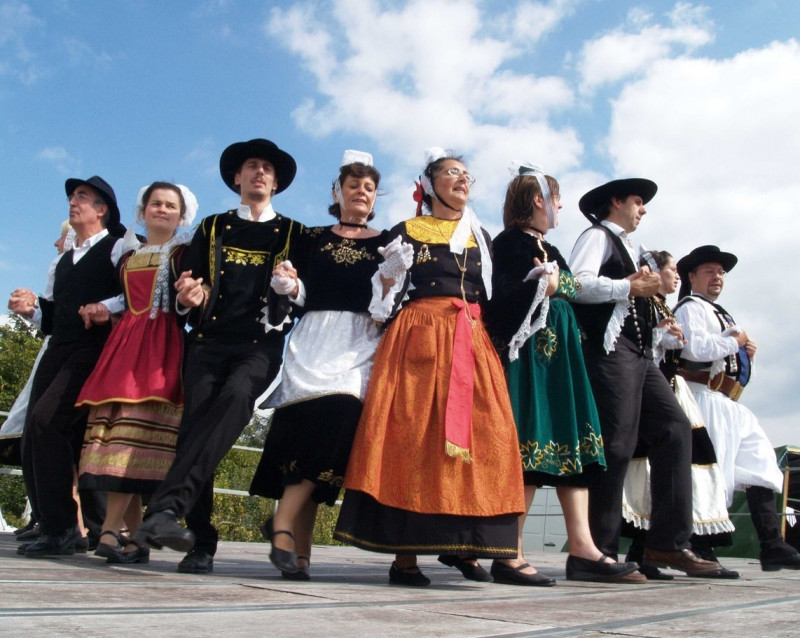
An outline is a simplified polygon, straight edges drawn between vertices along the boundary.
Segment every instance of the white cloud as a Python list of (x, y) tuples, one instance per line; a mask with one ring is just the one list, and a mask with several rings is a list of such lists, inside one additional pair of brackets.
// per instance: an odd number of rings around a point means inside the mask
[(707, 16), (707, 8), (679, 2), (667, 16), (670, 26), (654, 25), (652, 15), (636, 8), (629, 11), (627, 24), (586, 43), (583, 47), (579, 57), (578, 70), (581, 77), (581, 91), (588, 94), (601, 86), (644, 72), (659, 60), (682, 54), (688, 54), (700, 47), (713, 41), (713, 24)]
[(63, 41), (63, 45), (66, 50), (67, 59), (72, 66), (92, 67), (103, 70), (109, 69), (113, 63), (113, 57), (104, 51), (97, 51), (87, 42), (74, 37), (66, 37)]
[(0, 4), (0, 77), (10, 76), (27, 85), (32, 84), (46, 73), (45, 69), (41, 67), (33, 53), (26, 42), (26, 38), (30, 31), (39, 26), (42, 22), (33, 13), (29, 5), (17, 0), (8, 0)]
[[(796, 330), (779, 328), (800, 313), (793, 272), (800, 221), (796, 209), (800, 188), (795, 169), (800, 163), (800, 130), (794, 125), (800, 108), (800, 96), (787, 78), (800, 77), (800, 43), (793, 40), (746, 51), (724, 60), (682, 58), (658, 61), (640, 80), (626, 86), (613, 103), (611, 125), (606, 144), (617, 175), (639, 175), (653, 178), (661, 187), (637, 235), (648, 247), (668, 249), (679, 257), (700, 244), (715, 244), (738, 255), (740, 262), (728, 278), (721, 302), (759, 345), (758, 364), (753, 382), (743, 401), (777, 423), (776, 413), (788, 410), (795, 416), (800, 410), (793, 379), (800, 350), (800, 335)], [(774, 443), (788, 442), (783, 431)]]
[(47, 147), (38, 152), (35, 159), (52, 164), (61, 174), (68, 175), (75, 175), (80, 174), (82, 166), (81, 160), (70, 153), (63, 147)]

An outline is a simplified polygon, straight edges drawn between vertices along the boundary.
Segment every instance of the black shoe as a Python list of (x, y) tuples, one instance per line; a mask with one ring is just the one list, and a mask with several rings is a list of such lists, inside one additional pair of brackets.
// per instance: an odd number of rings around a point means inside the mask
[(530, 574), (525, 574), (520, 571), (531, 565), (525, 563), (515, 568), (511, 567), (499, 560), (494, 560), (491, 567), (491, 572), (494, 582), (498, 583), (519, 585), (548, 587), (556, 584), (556, 578), (546, 576), (540, 573)]
[(455, 567), (460, 570), (463, 576), (467, 579), (479, 582), (490, 582), (493, 578), (486, 570), (477, 563), (474, 564), (468, 561), (476, 559), (474, 557), (462, 558), (456, 555), (440, 555), (437, 560), (443, 564), (451, 567)]
[(800, 569), (800, 553), (796, 552), (792, 553), (782, 550), (762, 550), (760, 556), (760, 562), (763, 571), (777, 571), (783, 568), (792, 569)]
[(29, 528), (27, 526), (21, 530), (17, 530), (18, 534), (15, 531), (16, 541), (25, 542), (37, 540), (42, 537), (42, 531), (38, 522), (36, 522)]
[(35, 558), (42, 557), (57, 556), (74, 555), (75, 551), (75, 540), (80, 537), (80, 532), (77, 526), (75, 526), (56, 534), (43, 534), (41, 538), (27, 546), (25, 550), (25, 556)]
[(304, 567), (300, 567), (299, 564), (296, 572), (281, 571), (282, 577), (287, 580), (300, 581), (310, 581), (310, 558), (305, 556), (297, 556), (298, 561), (301, 560), (305, 560), (308, 564)]
[[(142, 564), (149, 563), (150, 553), (150, 548), (140, 546), (130, 539), (127, 543), (124, 543), (125, 546), (131, 545), (135, 545), (136, 549), (130, 552), (121, 551), (118, 556), (113, 558), (110, 555), (107, 559), (107, 563), (120, 564)], [(179, 565), (179, 571), (181, 571)]]
[(639, 567), (636, 562), (606, 562), (605, 554), (598, 560), (592, 560), (569, 555), (566, 562), (566, 579), (576, 581), (601, 582), (614, 582), (614, 580), (635, 572)]
[(180, 573), (191, 573), (196, 574), (209, 573), (213, 571), (213, 555), (208, 553), (204, 550), (195, 548), (180, 561), (177, 570)]
[[(103, 543), (99, 543), (94, 553), (95, 556), (103, 557), (107, 559), (107, 562), (119, 562), (116, 560), (122, 552), (123, 546), (119, 539), (119, 535), (111, 530), (106, 530), (100, 533), (100, 537), (109, 536), (113, 538), (115, 544), (113, 545)], [(86, 544), (88, 549), (88, 539), (86, 539)]]
[(17, 547), (16, 553), (19, 555), (23, 555), (24, 556), (27, 549), (27, 548), (31, 546), (35, 541), (27, 541), (29, 542), (24, 542), (19, 544)]
[(134, 534), (132, 540), (139, 546), (147, 545), (155, 549), (160, 549), (165, 546), (176, 551), (190, 552), (194, 546), (195, 538), (193, 533), (180, 525), (177, 518), (173, 512), (169, 510), (156, 512), (147, 517)]
[(14, 530), (13, 534), (17, 537), (20, 535), (25, 533), (33, 529), (39, 525), (32, 517), (28, 523), (24, 526)]
[[(416, 566), (402, 569), (398, 568), (394, 561), (390, 567), (389, 576), (389, 580), (390, 584), (415, 587), (422, 587), (430, 585), (430, 581)], [(413, 569), (417, 571), (408, 571)]]
[(293, 534), (286, 530), (281, 530), (275, 531), (273, 527), (273, 517), (269, 517), (261, 527), (262, 534), (272, 545), (269, 558), (274, 566), (283, 572), (294, 573), (298, 571), (297, 560), (297, 556), (295, 552), (282, 549), (275, 546), (274, 539), (274, 535), (284, 534), (289, 536), (294, 541)]
[(638, 571), (645, 576), (649, 580), (671, 581), (675, 579), (673, 575), (662, 572), (657, 566), (648, 564), (642, 564)]
[(90, 542), (88, 537), (81, 536), (75, 540), (75, 553), (87, 553), (90, 548)]

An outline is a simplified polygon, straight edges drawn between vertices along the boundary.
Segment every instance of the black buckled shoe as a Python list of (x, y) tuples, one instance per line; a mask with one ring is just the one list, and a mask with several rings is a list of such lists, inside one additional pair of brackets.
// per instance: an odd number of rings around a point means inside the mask
[(548, 587), (556, 585), (556, 579), (552, 577), (546, 576), (538, 572), (534, 574), (528, 574), (522, 573), (522, 570), (530, 566), (527, 562), (515, 568), (508, 565), (499, 560), (494, 560), (491, 567), (491, 574), (495, 583), (519, 585)]
[[(282, 577), (287, 580), (300, 581), (310, 581), (310, 557), (298, 555), (297, 557), (298, 563), (298, 568), (296, 572), (281, 571)], [(306, 562), (306, 566), (300, 566), (298, 562), (302, 560)]]
[(213, 555), (201, 549), (195, 548), (180, 561), (177, 570), (180, 573), (187, 573), (198, 574), (209, 573), (213, 571)]
[[(482, 567), (477, 562), (476, 557), (472, 556), (464, 558), (456, 555), (439, 555), (438, 561), (447, 566), (454, 567), (460, 570), (464, 578), (479, 582), (488, 582), (492, 581), (492, 576)], [(469, 562), (474, 559), (476, 563)]]
[(80, 537), (80, 532), (77, 526), (76, 526), (55, 534), (43, 534), (40, 539), (26, 546), (25, 552), (25, 556), (31, 558), (58, 556), (74, 555), (75, 551), (75, 540)]
[(263, 536), (270, 542), (272, 546), (269, 556), (271, 563), (282, 572), (293, 573), (298, 572), (297, 559), (297, 555), (294, 551), (286, 550), (276, 547), (274, 541), (274, 536), (282, 534), (287, 535), (294, 541), (293, 533), (286, 530), (274, 530), (274, 524), (273, 517), (269, 517), (260, 528)]
[(142, 564), (149, 563), (150, 553), (150, 548), (141, 546), (131, 540), (124, 544), (126, 548), (132, 545), (136, 547), (136, 549), (129, 551), (122, 551), (119, 555), (113, 559), (110, 556), (107, 560), (108, 563), (121, 564)]
[[(100, 535), (101, 540), (105, 536), (111, 536), (114, 540), (114, 545), (99, 542), (94, 554), (96, 556), (107, 558), (107, 562), (118, 562), (117, 560), (122, 551), (123, 546), (117, 533), (110, 530), (103, 530)], [(87, 540), (87, 549), (88, 547), (88, 538)]]
[(166, 510), (161, 512), (156, 512), (148, 516), (134, 534), (132, 540), (141, 547), (146, 545), (156, 549), (160, 549), (165, 546), (176, 551), (190, 552), (194, 546), (195, 538), (193, 533), (180, 525), (174, 512)]

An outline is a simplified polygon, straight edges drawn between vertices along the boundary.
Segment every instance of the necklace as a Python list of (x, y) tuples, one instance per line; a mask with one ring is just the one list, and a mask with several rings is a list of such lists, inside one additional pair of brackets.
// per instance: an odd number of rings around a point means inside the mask
[[(458, 254), (451, 252), (457, 268), (460, 273), (460, 290), (466, 316), (472, 328), (477, 324), (469, 309), (469, 302), (467, 301), (465, 287), (465, 277), (467, 270), (468, 252), (468, 248), (465, 246), (462, 256), (462, 262), (459, 262)], [(440, 222), (450, 222), (459, 220), (446, 220), (431, 216), (438, 222), (433, 224), (433, 227), (436, 231), (444, 240), (445, 244), (449, 245), (450, 239), (440, 228)]]
[(343, 227), (358, 228), (368, 228), (368, 227), (367, 223), (358, 223), (346, 222), (341, 220), (337, 223)]

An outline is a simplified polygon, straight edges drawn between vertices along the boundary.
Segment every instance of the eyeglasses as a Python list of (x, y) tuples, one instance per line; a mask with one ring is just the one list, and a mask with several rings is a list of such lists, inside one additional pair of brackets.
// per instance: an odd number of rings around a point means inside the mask
[(706, 268), (702, 268), (696, 271), (703, 275), (708, 276), (716, 276), (724, 278), (727, 273), (723, 269)]
[(87, 202), (94, 199), (94, 197), (92, 194), (85, 192), (74, 192), (67, 197), (68, 202), (74, 199), (80, 202)]
[(454, 167), (450, 167), (443, 172), (448, 175), (454, 177), (458, 179), (463, 177), (469, 185), (473, 185), (476, 181), (474, 177), (469, 173), (465, 171), (462, 171)]

